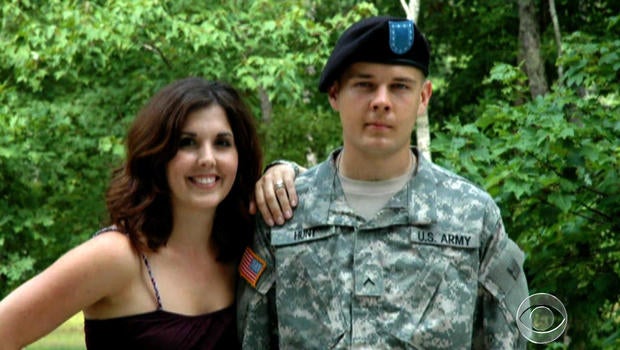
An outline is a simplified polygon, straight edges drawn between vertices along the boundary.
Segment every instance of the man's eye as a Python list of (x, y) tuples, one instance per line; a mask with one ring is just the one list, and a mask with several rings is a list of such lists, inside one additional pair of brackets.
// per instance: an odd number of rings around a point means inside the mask
[(405, 84), (395, 84), (392, 86), (396, 89), (402, 90), (406, 90), (409, 89), (409, 86)]

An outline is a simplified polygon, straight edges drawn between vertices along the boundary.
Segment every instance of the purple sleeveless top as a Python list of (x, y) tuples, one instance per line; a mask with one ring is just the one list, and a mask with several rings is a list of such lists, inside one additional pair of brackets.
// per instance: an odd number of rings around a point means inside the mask
[[(236, 316), (234, 304), (223, 309), (203, 315), (189, 316), (163, 310), (158, 288), (145, 255), (141, 255), (148, 272), (157, 300), (157, 310), (146, 313), (107, 319), (84, 319), (85, 342), (88, 350), (108, 349), (141, 349), (158, 350), (179, 349), (196, 350), (219, 349), (240, 349), (236, 333)], [(106, 228), (97, 233), (109, 231), (115, 228)]]

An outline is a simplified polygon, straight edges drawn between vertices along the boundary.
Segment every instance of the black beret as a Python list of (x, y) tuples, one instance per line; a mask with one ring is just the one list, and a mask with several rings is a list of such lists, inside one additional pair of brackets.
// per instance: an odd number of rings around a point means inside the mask
[(385, 16), (379, 16), (364, 19), (354, 24), (345, 31), (338, 40), (335, 47), (322, 72), (319, 84), (319, 90), (324, 93), (329, 89), (333, 82), (338, 79), (345, 69), (350, 65), (356, 62), (369, 62), (408, 65), (418, 68), (427, 76), (430, 56), (430, 44), (412, 21), (401, 18)]

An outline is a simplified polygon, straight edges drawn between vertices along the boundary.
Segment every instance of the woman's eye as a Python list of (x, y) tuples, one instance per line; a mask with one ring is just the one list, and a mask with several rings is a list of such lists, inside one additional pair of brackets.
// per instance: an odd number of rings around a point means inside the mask
[(192, 146), (195, 144), (195, 140), (192, 138), (186, 137), (184, 137), (180, 139), (179, 144), (179, 148), (184, 148)]
[(216, 141), (216, 145), (222, 147), (228, 147), (232, 146), (232, 141), (227, 139), (219, 139)]

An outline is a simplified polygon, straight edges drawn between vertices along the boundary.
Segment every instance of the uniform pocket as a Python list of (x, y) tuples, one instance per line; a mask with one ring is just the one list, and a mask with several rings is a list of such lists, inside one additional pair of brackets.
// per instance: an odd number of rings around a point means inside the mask
[(276, 296), (279, 325), (280, 342), (288, 348), (294, 348), (321, 349), (333, 347), (341, 339), (348, 328), (342, 312), (342, 306), (338, 304), (340, 290), (336, 284), (336, 280), (329, 270), (330, 265), (326, 263), (331, 257), (327, 238), (335, 234), (334, 228), (313, 228), (305, 230), (294, 231), (286, 230), (273, 230), (271, 243), (275, 250), (276, 266)]
[(405, 289), (399, 294), (387, 295), (389, 306), (397, 310), (396, 316), (391, 321), (386, 323), (387, 331), (406, 344), (413, 344), (414, 336), (419, 333), (421, 327), (420, 323), (429, 308), (436, 300), (439, 288), (444, 280), (444, 275), (449, 262), (446, 261), (436, 263), (421, 274), (412, 285)]
[(453, 233), (446, 230), (424, 231), (414, 227), (408, 227), (409, 248), (400, 252), (400, 259), (392, 264), (398, 268), (392, 268), (389, 286), (386, 291), (384, 308), (389, 311), (386, 316), (385, 330), (391, 337), (396, 338), (395, 342), (406, 348), (458, 349), (471, 342), (472, 325), (478, 286), (477, 279), (479, 261), (478, 254), (479, 241), (477, 234)]

